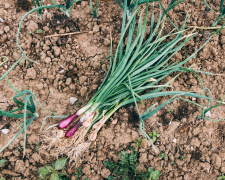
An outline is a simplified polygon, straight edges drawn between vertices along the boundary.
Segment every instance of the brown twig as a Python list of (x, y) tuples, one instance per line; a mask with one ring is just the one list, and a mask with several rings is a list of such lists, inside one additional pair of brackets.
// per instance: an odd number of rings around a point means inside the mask
[(45, 36), (43, 37), (47, 38), (51, 37), (64, 36), (77, 34), (89, 33), (86, 31), (82, 31), (84, 32), (79, 32), (67, 33), (61, 34), (57, 34)]

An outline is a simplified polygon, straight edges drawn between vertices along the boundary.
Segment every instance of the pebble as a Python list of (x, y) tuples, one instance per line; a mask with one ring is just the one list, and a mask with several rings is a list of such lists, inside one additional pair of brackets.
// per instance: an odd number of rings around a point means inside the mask
[(5, 5), (5, 9), (11, 8), (10, 7), (11, 5), (7, 3)]
[(45, 63), (48, 64), (51, 62), (51, 58), (49, 57), (48, 56), (45, 60)]
[(204, 115), (207, 117), (211, 117), (211, 112), (209, 111)]
[(3, 176), (3, 174), (7, 175), (16, 176), (20, 176), (20, 174), (18, 173), (16, 173), (6, 169), (3, 169), (1, 173)]
[(1, 130), (0, 131), (2, 134), (7, 134), (11, 131), (8, 129), (3, 129)]
[(28, 69), (27, 70), (26, 79), (35, 79), (36, 77), (36, 72), (34, 68), (30, 68)]
[(58, 72), (60, 73), (64, 73), (65, 70), (63, 69)]
[(78, 99), (75, 97), (70, 97), (70, 102), (72, 106)]

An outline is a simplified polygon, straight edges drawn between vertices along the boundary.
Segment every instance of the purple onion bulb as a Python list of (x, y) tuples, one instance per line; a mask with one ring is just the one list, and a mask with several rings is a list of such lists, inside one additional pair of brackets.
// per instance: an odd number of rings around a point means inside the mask
[(82, 123), (83, 122), (79, 120), (74, 126), (65, 133), (65, 137), (68, 138), (72, 137), (78, 129)]
[(70, 125), (71, 122), (77, 117), (78, 117), (78, 113), (76, 111), (76, 113), (68, 117), (60, 122), (58, 126), (60, 129), (63, 129)]

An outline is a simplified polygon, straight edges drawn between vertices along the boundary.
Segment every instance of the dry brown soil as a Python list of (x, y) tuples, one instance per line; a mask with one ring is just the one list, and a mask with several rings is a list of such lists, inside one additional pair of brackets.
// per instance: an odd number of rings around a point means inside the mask
[[(98, 20), (93, 19), (88, 1), (83, 1), (75, 5), (71, 18), (66, 18), (56, 9), (44, 10), (43, 21), (40, 21), (35, 13), (25, 18), (20, 35), (20, 44), (30, 58), (38, 62), (38, 64), (25, 60), (25, 67), (21, 62), (9, 75), (9, 79), (13, 86), (20, 90), (28, 89), (32, 91), (46, 110), (50, 110), (60, 115), (66, 115), (73, 113), (86, 103), (93, 95), (103, 80), (109, 66), (109, 61), (100, 62), (109, 54), (110, 34), (111, 32), (114, 50), (119, 39), (119, 35), (122, 18), (122, 12), (114, 1), (101, 1), (99, 7)], [(103, 164), (103, 160), (117, 161), (119, 152), (123, 150), (128, 150), (132, 144), (136, 147), (134, 141), (141, 137), (143, 141), (141, 148), (137, 148), (139, 155), (139, 169), (145, 171), (150, 166), (161, 171), (160, 179), (187, 180), (216, 180), (225, 170), (225, 153), (224, 144), (225, 122), (214, 122), (196, 119), (201, 112), (199, 108), (181, 101), (177, 101), (171, 104), (173, 111), (170, 115), (167, 110), (169, 106), (160, 111), (154, 116), (146, 121), (146, 131), (149, 133), (155, 130), (161, 135), (154, 144), (158, 151), (169, 157), (161, 159), (142, 136), (139, 130), (139, 119), (133, 106), (121, 108), (103, 128), (100, 132), (96, 141), (76, 164), (68, 164), (64, 170), (71, 179), (75, 179), (73, 168), (82, 166), (84, 175), (82, 179), (88, 177), (92, 180), (100, 180), (106, 178), (110, 173)], [(36, 149), (38, 144), (43, 145), (42, 141), (43, 135), (47, 134), (46, 130), (40, 131), (41, 124), (44, 117), (51, 114), (45, 112), (38, 107), (37, 111), (40, 116), (31, 125), (28, 129), (26, 156), (22, 157), (23, 135), (19, 136), (4, 152), (0, 154), (0, 159), (7, 159), (7, 161), (0, 169), (1, 175), (7, 179), (15, 179), (34, 180), (38, 178), (37, 168), (50, 164), (57, 159), (53, 150)], [(212, 98), (220, 100), (225, 92), (225, 29), (220, 35), (214, 36), (204, 48), (192, 59), (187, 63), (186, 68), (194, 64), (203, 71), (207, 71), (221, 75), (215, 76), (199, 74), (205, 86), (211, 90)], [(33, 7), (30, 3), (25, 7), (13, 0), (0, 0), (0, 17), (6, 20), (9, 25), (0, 23), (0, 55), (9, 57), (9, 61), (0, 70), (1, 77), (21, 55), (16, 43), (16, 34), (21, 17)], [(174, 23), (180, 27), (184, 21), (185, 14), (189, 12), (188, 26), (200, 26), (209, 27), (216, 17), (215, 13), (206, 10), (202, 0), (189, 0), (175, 7), (169, 14)], [(197, 78), (191, 73), (182, 73), (173, 84), (174, 90), (181, 90), (201, 92), (201, 85)], [(176, 54), (173, 60), (182, 60), (196, 50), (205, 42), (209, 35), (209, 30), (200, 30), (198, 35), (185, 45), (181, 52)], [(15, 108), (12, 98), (16, 93), (9, 87), (5, 79), (0, 84), (0, 107), (6, 111)], [(17, 119), (0, 117), (0, 128), (9, 127), (10, 131), (9, 135), (0, 134), (0, 149), (17, 133), (17, 127), (21, 121)], [(211, 111), (211, 119), (225, 118), (225, 105), (221, 106)], [(145, 101), (144, 106), (139, 105), (142, 113), (155, 102), (163, 102), (167, 98), (159, 98)], [(56, 34), (67, 33), (76, 31), (85, 32), (77, 35), (61, 36), (46, 39), (42, 36)], [(57, 123), (60, 119), (53, 119), (49, 118), (45, 124), (44, 130), (50, 125)], [(33, 32), (42, 28), (44, 35), (28, 35), (29, 29)], [(215, 10), (219, 11), (219, 0), (212, 0), (211, 5)], [(207, 102), (199, 99), (189, 99), (205, 106)], [(73, 105), (70, 105), (70, 97), (75, 97), (79, 100)], [(163, 4), (168, 5), (167, 0)], [(184, 157), (183, 161), (180, 156)]]

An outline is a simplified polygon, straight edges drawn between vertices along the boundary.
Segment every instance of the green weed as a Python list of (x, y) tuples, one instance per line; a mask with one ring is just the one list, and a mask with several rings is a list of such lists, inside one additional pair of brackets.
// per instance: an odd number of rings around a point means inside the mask
[(121, 180), (128, 180), (130, 179), (135, 180), (139, 180), (143, 179), (146, 180), (154, 180), (158, 179), (160, 175), (160, 171), (158, 170), (153, 170), (153, 168), (148, 168), (148, 172), (144, 172), (142, 171), (139, 173), (137, 169), (138, 164), (139, 166), (138, 160), (138, 156), (137, 151), (135, 151), (133, 146), (130, 148), (131, 152), (129, 155), (127, 151), (121, 151), (119, 155), (119, 159), (118, 163), (107, 161), (103, 161), (103, 163), (108, 169), (112, 171), (112, 175), (108, 176), (108, 180), (120, 179)]
[(133, 141), (136, 142), (137, 147), (141, 147), (142, 141), (141, 137), (140, 139), (139, 137), (138, 140)]
[(151, 132), (149, 135), (151, 138), (152, 136), (153, 142), (157, 140), (156, 139), (160, 137), (160, 134), (156, 134), (158, 133), (154, 130), (152, 134)]
[(39, 171), (39, 176), (40, 180), (50, 180), (48, 179), (55, 180), (70, 180), (70, 178), (68, 178), (66, 173), (64, 172), (59, 172), (65, 167), (67, 159), (67, 158), (63, 157), (65, 158), (61, 158), (57, 160), (58, 161), (52, 163), (52, 166), (47, 166), (39, 168), (38, 173)]

